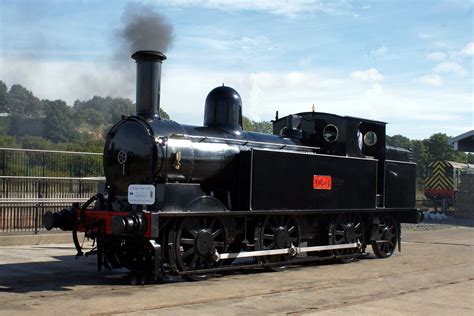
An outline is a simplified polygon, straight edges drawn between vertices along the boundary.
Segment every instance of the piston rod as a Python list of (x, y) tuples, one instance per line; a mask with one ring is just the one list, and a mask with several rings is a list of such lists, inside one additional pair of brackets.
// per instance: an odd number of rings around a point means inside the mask
[(289, 254), (293, 256), (303, 253), (312, 252), (318, 252), (330, 250), (348, 249), (357, 248), (361, 248), (361, 243), (357, 242), (358, 243), (352, 243), (336, 245), (315, 246), (309, 247), (297, 247), (293, 246), (289, 248), (276, 249), (270, 250), (265, 250), (251, 251), (235, 253), (224, 253), (220, 254), (216, 251), (214, 257), (216, 261), (226, 259), (232, 259), (254, 257), (273, 255), (282, 255)]

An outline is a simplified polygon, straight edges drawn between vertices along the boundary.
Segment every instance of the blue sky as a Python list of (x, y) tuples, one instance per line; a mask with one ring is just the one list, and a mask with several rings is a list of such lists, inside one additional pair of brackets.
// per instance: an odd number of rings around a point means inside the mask
[[(183, 123), (202, 124), (204, 98), (212, 88), (223, 83), (237, 89), (243, 98), (244, 114), (256, 120), (271, 120), (278, 109), (281, 115), (310, 110), (313, 103), (318, 111), (376, 119), (388, 122), (388, 134), (404, 134), (411, 138), (425, 138), (436, 132), (456, 135), (474, 128), (473, 65), (474, 49), (473, 1), (466, 0), (414, 1), (280, 1), (276, 0), (250, 1), (199, 0), (156, 1), (142, 2), (164, 15), (174, 27), (174, 41), (163, 68), (162, 105), (172, 118)], [(118, 65), (111, 62), (120, 46), (116, 34), (122, 25), (122, 16), (128, 1), (26, 1), (0, 0), (0, 79), (8, 84), (21, 83), (42, 98), (67, 100), (71, 106), (76, 99), (88, 99), (95, 95), (108, 95), (134, 98), (133, 61)]]

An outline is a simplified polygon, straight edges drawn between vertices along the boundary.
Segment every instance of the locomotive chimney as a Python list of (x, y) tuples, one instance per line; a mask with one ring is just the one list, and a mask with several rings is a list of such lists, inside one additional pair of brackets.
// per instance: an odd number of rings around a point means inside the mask
[(137, 63), (136, 101), (136, 115), (149, 119), (159, 118), (160, 98), (161, 69), (162, 61), (167, 58), (162, 52), (148, 51), (138, 51), (131, 56)]

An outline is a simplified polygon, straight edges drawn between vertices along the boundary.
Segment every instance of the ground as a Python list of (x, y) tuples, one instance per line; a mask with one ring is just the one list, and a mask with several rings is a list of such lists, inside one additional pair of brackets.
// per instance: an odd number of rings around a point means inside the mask
[(376, 259), (372, 257), (347, 264), (317, 264), (294, 267), (278, 273), (256, 271), (230, 274), (199, 282), (184, 282), (177, 279), (165, 283), (140, 286), (129, 285), (124, 270), (98, 273), (95, 269), (95, 257), (74, 259), (74, 251), (70, 245), (49, 245), (0, 247), (0, 315), (31, 314), (79, 314), (106, 315), (119, 314), (156, 315), (234, 314), (241, 315), (274, 314), (380, 314), (439, 314), (474, 315), (474, 227), (442, 226), (434, 230), (408, 228), (405, 232), (402, 252), (388, 259)]

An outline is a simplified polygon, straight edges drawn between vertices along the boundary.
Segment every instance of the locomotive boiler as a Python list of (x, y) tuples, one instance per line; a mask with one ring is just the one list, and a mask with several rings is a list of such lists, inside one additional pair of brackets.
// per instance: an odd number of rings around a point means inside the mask
[(99, 193), (82, 205), (74, 205), (57, 213), (47, 212), (43, 218), (46, 229), (59, 228), (72, 231), (78, 255), (83, 255), (77, 232), (84, 232), (86, 237), (94, 239), (96, 247), (88, 253), (96, 254), (99, 271), (104, 266), (111, 268), (126, 267), (138, 275), (150, 275), (157, 279), (172, 274), (195, 280), (204, 279), (217, 272), (238, 269), (262, 267), (273, 270), (281, 270), (294, 263), (322, 260), (352, 261), (366, 251), (369, 244), (377, 257), (390, 257), (401, 241), (401, 222), (418, 223), (422, 215), (415, 207), (415, 164), (409, 160), (410, 152), (385, 145), (385, 122), (315, 112), (305, 112), (274, 119), (272, 135), (245, 131), (242, 122), (242, 99), (236, 90), (224, 85), (213, 89), (205, 98), (204, 126), (185, 125), (159, 118), (161, 70), (165, 55), (154, 51), (139, 51), (132, 55), (137, 65), (136, 115), (124, 117), (107, 134), (103, 158), (106, 183)]

